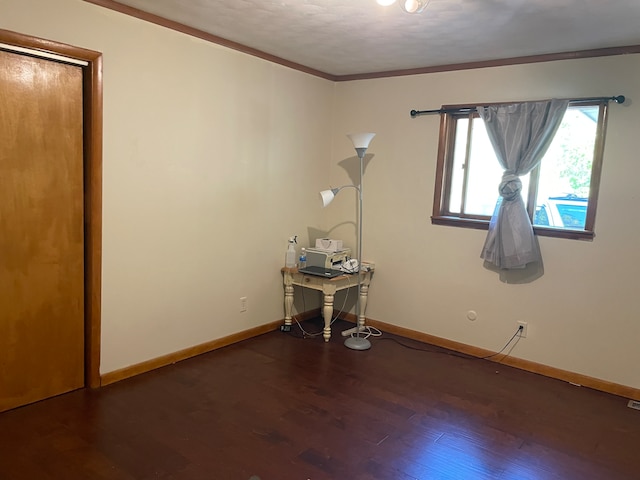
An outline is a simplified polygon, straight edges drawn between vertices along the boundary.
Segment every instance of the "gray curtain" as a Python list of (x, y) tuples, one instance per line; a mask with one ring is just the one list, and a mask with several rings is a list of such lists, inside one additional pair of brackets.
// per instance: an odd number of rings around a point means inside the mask
[(488, 135), (504, 172), (499, 187), (499, 198), (489, 226), (489, 231), (480, 257), (500, 269), (524, 268), (528, 263), (541, 261), (541, 255), (521, 193), (522, 184), (519, 177), (528, 173), (540, 162), (552, 141), (568, 105), (568, 100), (555, 100), (480, 107), (476, 110), (485, 123)]

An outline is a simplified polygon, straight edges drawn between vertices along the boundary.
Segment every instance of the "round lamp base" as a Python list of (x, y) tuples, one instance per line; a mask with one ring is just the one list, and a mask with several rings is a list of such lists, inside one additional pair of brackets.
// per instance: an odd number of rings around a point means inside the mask
[(371, 343), (366, 339), (362, 337), (353, 336), (345, 339), (344, 345), (348, 348), (355, 350), (367, 350), (371, 348)]

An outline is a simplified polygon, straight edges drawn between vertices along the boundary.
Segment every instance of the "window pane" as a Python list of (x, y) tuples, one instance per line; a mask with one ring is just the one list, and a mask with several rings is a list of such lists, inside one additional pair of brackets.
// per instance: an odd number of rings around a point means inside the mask
[(461, 118), (456, 121), (455, 140), (452, 169), (452, 173), (451, 188), (449, 200), (449, 212), (455, 213), (459, 214), (462, 200), (462, 188), (464, 177), (464, 166), (466, 151), (466, 147), (469, 124), (468, 118)]
[(498, 187), (502, 174), (502, 170), (489, 139), (484, 123), (480, 118), (474, 120), (471, 143), (471, 150), (465, 210), (466, 214), (492, 216), (498, 197)]
[[(534, 217), (534, 225), (547, 225), (555, 228), (584, 230), (585, 226), (592, 170), (599, 106), (574, 106), (568, 108), (561, 125), (547, 153), (541, 163), (539, 184), (536, 201), (536, 213)], [(543, 208), (546, 213), (544, 220), (539, 213)]]
[[(492, 216), (499, 196), (498, 189), (503, 173), (503, 169), (499, 163), (487, 133), (484, 123), (481, 119), (477, 118), (473, 122), (472, 144), (465, 209), (465, 213), (472, 215)], [(526, 200), (528, 192), (530, 175), (521, 177), (522, 187), (521, 196)]]

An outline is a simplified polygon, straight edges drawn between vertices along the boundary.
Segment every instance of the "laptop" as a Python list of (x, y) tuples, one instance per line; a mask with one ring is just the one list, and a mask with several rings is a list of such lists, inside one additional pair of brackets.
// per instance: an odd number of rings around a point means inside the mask
[(339, 270), (331, 269), (323, 267), (315, 266), (308, 266), (298, 269), (299, 273), (307, 274), (311, 275), (320, 276), (326, 278), (333, 278), (338, 276), (345, 275), (345, 272)]

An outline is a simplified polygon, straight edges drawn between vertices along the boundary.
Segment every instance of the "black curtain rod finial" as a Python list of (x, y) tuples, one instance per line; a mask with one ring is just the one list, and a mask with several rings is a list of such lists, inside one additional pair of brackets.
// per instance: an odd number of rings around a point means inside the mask
[(619, 104), (620, 104), (624, 103), (626, 99), (624, 95), (620, 95), (612, 97), (612, 100)]

